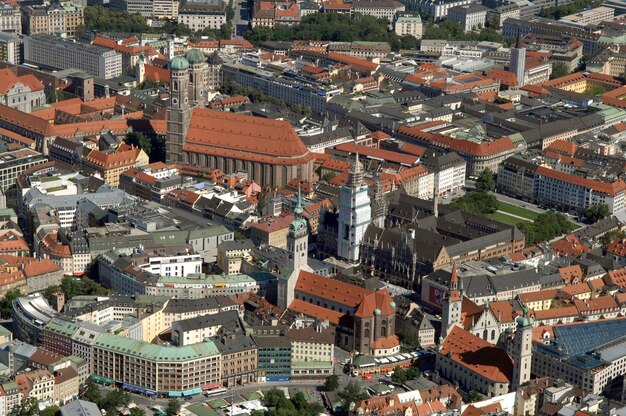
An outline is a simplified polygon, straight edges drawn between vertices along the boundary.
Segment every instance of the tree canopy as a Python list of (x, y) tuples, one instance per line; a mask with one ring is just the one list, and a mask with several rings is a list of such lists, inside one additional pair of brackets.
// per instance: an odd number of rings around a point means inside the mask
[(578, 0), (567, 4), (559, 5), (555, 7), (543, 8), (540, 12), (540, 17), (552, 18), (558, 21), (561, 17), (581, 12), (587, 7), (597, 7), (602, 4), (602, 0)]
[(531, 246), (544, 241), (549, 241), (575, 228), (575, 226), (561, 213), (557, 213), (549, 211), (538, 216), (534, 222), (524, 221), (517, 224), (517, 228), (526, 236), (526, 245)]
[(455, 208), (477, 215), (483, 215), (496, 212), (498, 208), (498, 203), (496, 198), (494, 195), (481, 192), (469, 192), (451, 203), (450, 205)]
[(597, 204), (591, 206), (586, 210), (584, 214), (587, 219), (594, 223), (605, 218), (610, 215), (609, 207), (604, 204)]
[(19, 289), (9, 289), (4, 297), (0, 303), (0, 315), (3, 319), (7, 319), (11, 318), (13, 313), (12, 302), (16, 299), (24, 295)]
[(425, 26), (423, 37), (423, 39), (437, 39), (456, 40), (475, 41), (504, 42), (504, 40), (500, 34), (492, 27), (484, 28), (479, 31), (465, 32), (462, 26), (457, 22), (450, 20), (445, 20), (436, 24), (432, 22)]
[(101, 296), (108, 295), (109, 291), (98, 283), (87, 277), (83, 277), (79, 279), (75, 278), (72, 276), (65, 276), (61, 282), (61, 290), (64, 294), (66, 300), (68, 300), (76, 296), (83, 295), (96, 295)]
[(481, 173), (476, 181), (476, 190), (479, 192), (493, 192), (496, 187), (496, 183), (494, 179), (494, 174), (492, 170), (486, 167)]
[(553, 63), (552, 72), (550, 76), (550, 79), (554, 79), (562, 77), (569, 74), (570, 72), (568, 65), (562, 62), (555, 62), (557, 63)]
[(273, 28), (258, 26), (247, 32), (244, 37), (255, 44), (266, 41), (321, 40), (343, 42), (363, 41), (386, 42), (396, 51), (402, 49), (416, 49), (418, 40), (409, 35), (400, 36), (389, 30), (389, 23), (386, 19), (382, 19), (371, 16), (359, 15), (353, 17), (335, 13), (313, 13), (302, 18), (302, 23), (293, 26), (277, 25)]
[(268, 407), (270, 407), (269, 416), (316, 416), (324, 411), (324, 407), (317, 403), (310, 403), (302, 391), (298, 391), (289, 399), (287, 399), (283, 391), (274, 387), (266, 393), (264, 399), (264, 404)]
[(338, 389), (339, 387), (339, 380), (338, 376), (333, 374), (326, 378), (324, 386), (326, 391), (334, 391)]
[(170, 399), (166, 408), (166, 412), (167, 416), (176, 416), (179, 412), (181, 408), (181, 404), (180, 403), (177, 399), (173, 398), (171, 399)]
[(356, 404), (358, 401), (366, 399), (368, 396), (366, 392), (362, 389), (356, 381), (350, 381), (338, 394), (343, 401), (343, 406), (344, 410), (349, 410), (352, 403)]

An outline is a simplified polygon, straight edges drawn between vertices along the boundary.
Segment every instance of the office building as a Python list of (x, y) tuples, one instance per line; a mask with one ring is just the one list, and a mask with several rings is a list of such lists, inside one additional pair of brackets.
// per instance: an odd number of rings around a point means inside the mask
[(521, 87), (525, 84), (526, 52), (525, 48), (521, 42), (520, 36), (518, 36), (516, 41), (515, 47), (511, 48), (510, 65), (509, 67), (511, 72), (514, 73), (518, 82), (518, 86)]
[(47, 35), (27, 36), (24, 40), (24, 61), (29, 64), (52, 69), (78, 69), (100, 78), (109, 79), (122, 75), (122, 55), (112, 50), (78, 42), (71, 42)]
[(456, 22), (460, 24), (464, 31), (468, 32), (471, 31), (479, 30), (485, 26), (486, 18), (488, 9), (485, 7), (476, 3), (471, 3), (470, 5), (458, 6), (453, 7), (448, 10), (448, 19)]
[(21, 64), (22, 60), (22, 53), (21, 51), (22, 39), (17, 36), (13, 34), (0, 32), (0, 61), (6, 62), (10, 64), (17, 65)]

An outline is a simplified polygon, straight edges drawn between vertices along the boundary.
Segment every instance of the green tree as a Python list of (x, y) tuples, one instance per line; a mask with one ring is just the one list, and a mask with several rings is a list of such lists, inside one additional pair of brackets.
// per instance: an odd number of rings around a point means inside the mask
[(130, 409), (130, 416), (146, 416), (145, 411), (142, 409), (138, 407), (134, 407)]
[(420, 377), (421, 376), (421, 372), (417, 367), (411, 366), (405, 369), (405, 370), (408, 380), (414, 380)]
[(469, 392), (468, 396), (468, 400), (472, 403), (476, 402), (481, 400), (481, 395), (477, 392), (473, 390)]
[(46, 102), (49, 103), (55, 103), (59, 101), (60, 99), (59, 95), (58, 90), (51, 85), (47, 85), (46, 87), (45, 85), (44, 91), (46, 98)]
[(102, 403), (102, 394), (99, 386), (92, 380), (87, 380), (84, 392), (82, 398), (95, 403), (100, 407)]
[(351, 405), (356, 403), (367, 398), (367, 395), (362, 389), (356, 381), (350, 381), (337, 395), (343, 400), (343, 406), (344, 410), (351, 411)]
[(494, 179), (494, 174), (492, 170), (486, 167), (481, 173), (476, 181), (476, 190), (479, 192), (493, 192), (496, 187), (496, 183)]
[(163, 81), (159, 81), (150, 79), (146, 79), (139, 87), (139, 89), (143, 90), (144, 89), (152, 89), (164, 87), (166, 85)]
[(544, 241), (549, 241), (575, 228), (575, 226), (562, 214), (549, 211), (538, 216), (534, 222), (524, 221), (517, 224), (517, 227), (525, 236), (527, 246), (531, 246)]
[(254, 410), (251, 412), (251, 416), (265, 416), (265, 412), (261, 410)]
[(338, 389), (339, 387), (339, 380), (338, 376), (333, 374), (326, 378), (325, 382), (324, 387), (326, 391), (334, 391)]
[(61, 286), (61, 290), (64, 294), (66, 301), (76, 296), (82, 295), (103, 296), (108, 294), (108, 290), (93, 280), (85, 276), (79, 279), (72, 276), (66, 276), (62, 279)]
[(177, 399), (173, 398), (171, 399), (170, 399), (166, 408), (166, 414), (169, 416), (176, 416), (179, 412), (181, 408), (181, 404), (180, 403)]
[(52, 405), (47, 407), (39, 413), (39, 416), (57, 416), (61, 414), (60, 408), (56, 405)]
[(119, 389), (117, 389), (108, 393), (104, 401), (104, 407), (108, 412), (119, 407), (124, 407), (129, 405), (131, 401), (131, 397), (129, 393)]
[(309, 403), (305, 396), (303, 392), (299, 390), (294, 395), (291, 399), (290, 399), (296, 410), (301, 411), (305, 409), (309, 406)]
[(406, 382), (408, 379), (406, 372), (406, 371), (399, 366), (396, 366), (392, 374), (391, 379), (396, 383), (402, 384)]
[(19, 289), (11, 289), (7, 291), (7, 292), (0, 305), (0, 316), (4, 319), (8, 319), (12, 317), (13, 311), (13, 307), (12, 305), (14, 300), (22, 296), (23, 295)]
[(496, 212), (498, 208), (498, 203), (496, 198), (494, 195), (481, 192), (469, 192), (451, 203), (450, 206), (476, 215), (483, 215)]
[(280, 400), (284, 399), (285, 395), (283, 391), (279, 389), (275, 388), (271, 388), (264, 396), (264, 404), (267, 406), (277, 406)]
[(20, 403), (13, 409), (12, 416), (36, 416), (39, 414), (38, 401), (35, 397), (27, 397), (22, 399)]
[(570, 72), (569, 68), (565, 63), (561, 62), (555, 62), (557, 63), (553, 63), (552, 72), (550, 76), (550, 79), (554, 79), (562, 77), (569, 74)]
[(402, 336), (402, 344), (405, 349), (412, 351), (414, 351), (420, 348), (420, 346), (419, 337), (417, 333), (413, 332), (410, 332)]
[(584, 213), (585, 217), (589, 219), (593, 223), (594, 223), (605, 218), (610, 215), (610, 212), (608, 206), (604, 204), (597, 204), (589, 207)]
[(128, 134), (125, 139), (125, 143), (136, 146), (140, 147), (150, 157), (152, 150), (152, 143), (151, 139), (146, 136), (141, 132), (135, 132), (133, 131)]
[(617, 239), (622, 239), (626, 238), (626, 233), (622, 231), (617, 230), (613, 230), (603, 235), (599, 238), (599, 242), (601, 246), (605, 251), (611, 243)]

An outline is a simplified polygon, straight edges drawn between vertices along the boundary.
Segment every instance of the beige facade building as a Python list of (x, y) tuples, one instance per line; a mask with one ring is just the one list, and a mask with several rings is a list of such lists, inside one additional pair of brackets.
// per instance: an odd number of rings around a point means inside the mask
[(19, 374), (15, 376), (15, 381), (23, 397), (31, 397), (41, 402), (46, 401), (54, 401), (55, 393), (55, 377), (47, 370), (36, 370)]
[(69, 3), (54, 3), (49, 5), (35, 6), (27, 6), (22, 8), (23, 30), (26, 35), (46, 34), (65, 34), (68, 36), (75, 36), (77, 27), (84, 24), (84, 7), (73, 4)]
[(331, 375), (333, 372), (333, 364), (335, 333), (331, 330), (327, 330), (323, 332), (318, 332), (311, 328), (303, 328), (301, 329), (292, 329), (288, 331), (288, 336), (291, 341), (291, 373), (293, 377), (319, 377)]
[(99, 174), (102, 179), (108, 184), (115, 187), (119, 186), (120, 175), (130, 168), (146, 166), (150, 163), (148, 156), (141, 148), (130, 145), (122, 144), (113, 152), (106, 152), (93, 149), (83, 161), (83, 165), (86, 171), (92, 174)]
[(73, 367), (66, 367), (68, 368), (61, 369), (54, 372), (55, 385), (54, 386), (54, 402), (60, 405), (62, 405), (77, 397), (78, 397), (80, 385), (80, 378), (78, 373)]
[(417, 39), (421, 39), (423, 32), (423, 26), (421, 18), (418, 14), (410, 14), (398, 13), (395, 20), (394, 25), (394, 31), (397, 35), (401, 36), (408, 35), (415, 37)]
[(93, 346), (93, 355), (92, 359), (94, 375), (112, 380), (116, 382), (140, 387), (153, 392), (180, 392), (201, 389), (206, 386), (221, 384), (222, 365), (220, 353), (214, 342), (210, 341), (185, 347), (171, 347), (152, 344), (105, 333), (100, 335)]

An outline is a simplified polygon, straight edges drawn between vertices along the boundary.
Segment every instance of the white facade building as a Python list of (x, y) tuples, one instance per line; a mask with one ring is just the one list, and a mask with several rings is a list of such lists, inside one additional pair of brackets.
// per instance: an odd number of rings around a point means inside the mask
[(423, 32), (423, 26), (421, 18), (418, 14), (405, 14), (399, 13), (396, 18), (394, 25), (394, 30), (396, 34), (400, 36), (409, 35), (414, 37), (417, 39), (421, 39)]
[(199, 254), (186, 252), (188, 253), (184, 253), (169, 255), (149, 255), (144, 258), (148, 263), (138, 262), (137, 265), (148, 272), (162, 276), (182, 277), (186, 277), (191, 274), (199, 274), (202, 270), (202, 259)]

